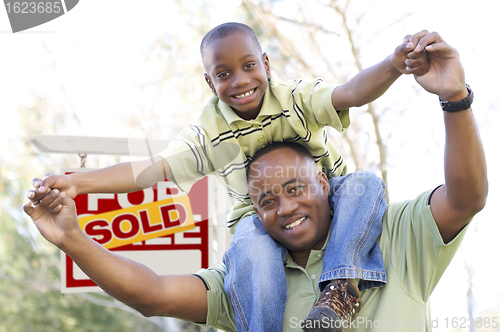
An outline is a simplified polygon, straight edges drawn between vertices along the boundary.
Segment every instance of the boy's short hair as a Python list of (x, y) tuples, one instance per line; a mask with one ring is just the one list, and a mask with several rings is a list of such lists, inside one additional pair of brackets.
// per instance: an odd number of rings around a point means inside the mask
[(314, 158), (311, 152), (304, 146), (300, 144), (295, 142), (282, 141), (280, 142), (274, 142), (264, 147), (256, 152), (252, 158), (250, 162), (246, 171), (247, 180), (253, 163), (263, 156), (268, 154), (279, 149), (288, 148), (296, 152), (300, 156), (306, 159), (309, 159), (315, 163)]
[(210, 30), (203, 38), (200, 46), (200, 50), (203, 61), (206, 48), (212, 44), (215, 40), (221, 39), (229, 35), (236, 33), (244, 34), (252, 38), (255, 44), (259, 49), (262, 54), (262, 49), (260, 44), (253, 30), (248, 26), (244, 24), (236, 22), (229, 22), (220, 25)]

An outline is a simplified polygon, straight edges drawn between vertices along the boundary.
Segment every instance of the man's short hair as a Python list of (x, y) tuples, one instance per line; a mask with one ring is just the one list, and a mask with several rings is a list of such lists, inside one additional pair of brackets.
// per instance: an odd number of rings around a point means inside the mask
[(252, 38), (261, 53), (262, 53), (262, 49), (260, 44), (253, 30), (248, 26), (244, 24), (236, 22), (229, 22), (220, 25), (210, 30), (203, 38), (200, 46), (200, 50), (202, 58), (204, 60), (205, 49), (209, 46), (215, 41), (223, 38), (229, 35), (236, 33), (244, 34)]
[(309, 150), (304, 146), (300, 144), (295, 142), (290, 142), (284, 141), (282, 142), (274, 142), (264, 147), (256, 152), (252, 158), (248, 166), (246, 173), (248, 179), (249, 173), (251, 169), (252, 164), (256, 162), (260, 158), (267, 154), (280, 149), (287, 148), (291, 149), (297, 153), (298, 155), (310, 160), (314, 162), (314, 158)]

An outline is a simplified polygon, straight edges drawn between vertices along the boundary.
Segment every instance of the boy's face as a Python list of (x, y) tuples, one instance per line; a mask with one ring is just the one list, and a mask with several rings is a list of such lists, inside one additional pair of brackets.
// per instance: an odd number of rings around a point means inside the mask
[(284, 245), (293, 256), (297, 254), (308, 254), (313, 249), (321, 249), (327, 236), (331, 219), (328, 201), (329, 184), (325, 174), (318, 171), (316, 164), (311, 160), (301, 156), (289, 148), (283, 148), (264, 155), (252, 164), (248, 176), (248, 189), (251, 200), (264, 228), (272, 238)]
[(215, 41), (205, 50), (204, 59), (204, 64), (206, 72), (205, 78), (212, 91), (221, 100), (232, 108), (237, 115), (246, 120), (255, 119), (260, 111), (270, 76), (270, 69), (268, 57), (265, 53), (261, 54), (259, 48), (254, 42), (251, 37), (240, 33), (234, 33)]

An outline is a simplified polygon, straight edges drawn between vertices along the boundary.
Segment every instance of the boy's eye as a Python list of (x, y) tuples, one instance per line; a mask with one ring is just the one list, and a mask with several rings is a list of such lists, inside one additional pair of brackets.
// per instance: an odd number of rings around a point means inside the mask
[(245, 69), (248, 69), (256, 65), (255, 64), (254, 62), (251, 63), (249, 63), (245, 65)]
[(223, 72), (218, 74), (215, 76), (218, 78), (224, 78), (228, 76), (230, 74), (227, 72)]

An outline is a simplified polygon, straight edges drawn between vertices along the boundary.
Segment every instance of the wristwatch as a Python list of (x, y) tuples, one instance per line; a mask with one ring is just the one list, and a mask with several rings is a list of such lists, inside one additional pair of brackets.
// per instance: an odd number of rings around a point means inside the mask
[(474, 97), (474, 95), (469, 85), (467, 84), (466, 83), (466, 87), (469, 94), (465, 99), (455, 102), (451, 102), (440, 100), (441, 106), (443, 111), (450, 112), (456, 112), (464, 110), (469, 109), (473, 101)]

